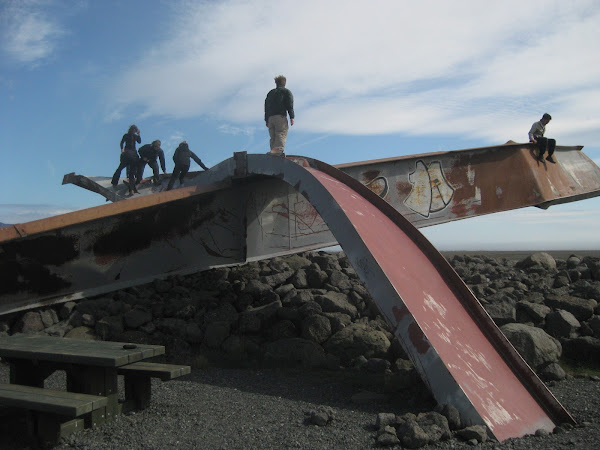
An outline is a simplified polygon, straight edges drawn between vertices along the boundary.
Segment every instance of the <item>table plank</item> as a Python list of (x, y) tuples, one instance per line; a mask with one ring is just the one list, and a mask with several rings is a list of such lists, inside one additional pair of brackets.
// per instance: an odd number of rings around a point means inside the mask
[(164, 354), (165, 350), (164, 346), (157, 345), (135, 344), (136, 348), (124, 348), (124, 345), (131, 344), (122, 342), (83, 340), (32, 335), (15, 335), (0, 338), (0, 357), (8, 359), (21, 359), (45, 361), (61, 363), (69, 363), (107, 367), (117, 367)]

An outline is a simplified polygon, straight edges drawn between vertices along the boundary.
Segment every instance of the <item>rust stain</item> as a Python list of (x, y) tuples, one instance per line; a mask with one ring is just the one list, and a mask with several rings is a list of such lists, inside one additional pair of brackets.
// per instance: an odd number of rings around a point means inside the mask
[(367, 184), (373, 180), (380, 175), (381, 171), (379, 170), (370, 170), (362, 173), (361, 176), (363, 180), (363, 184)]

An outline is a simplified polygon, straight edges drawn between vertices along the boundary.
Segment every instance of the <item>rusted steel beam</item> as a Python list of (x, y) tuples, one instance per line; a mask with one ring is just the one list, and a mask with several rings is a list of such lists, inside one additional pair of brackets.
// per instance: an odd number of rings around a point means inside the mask
[[(382, 199), (381, 191), (318, 161), (300, 157), (283, 158), (239, 153), (202, 175), (202, 184), (89, 209), (0, 231), (0, 269), (8, 281), (0, 285), (0, 311), (5, 312), (81, 296), (89, 296), (149, 281), (160, 276), (177, 273), (188, 273), (218, 265), (240, 263), (253, 255), (270, 254), (318, 245), (331, 238), (340, 242), (357, 272), (368, 288), (383, 315), (438, 401), (456, 405), (466, 423), (485, 423), (499, 440), (531, 433), (539, 429), (552, 430), (555, 423), (574, 421), (529, 368), (499, 331), (473, 295), (444, 259), (395, 207)], [(297, 225), (302, 220), (306, 228), (292, 230), (290, 219), (293, 202), (311, 204), (311, 208), (295, 216)], [(267, 244), (251, 242), (254, 235), (270, 237)], [(432, 165), (421, 159), (430, 179)], [(441, 185), (430, 181), (429, 185), (442, 193)], [(518, 149), (511, 157), (524, 158)], [(246, 240), (247, 230), (255, 232)]]

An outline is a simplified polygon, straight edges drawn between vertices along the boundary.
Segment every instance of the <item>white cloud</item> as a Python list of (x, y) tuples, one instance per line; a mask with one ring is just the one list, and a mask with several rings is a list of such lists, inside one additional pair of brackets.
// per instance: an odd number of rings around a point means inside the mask
[(187, 0), (172, 10), (169, 38), (156, 44), (116, 82), (114, 96), (123, 102), (118, 106), (141, 105), (150, 114), (189, 117), (207, 115), (242, 128), (262, 119), (262, 102), (275, 74), (284, 73), (295, 96), (299, 130), (318, 133), (349, 134), (406, 133), (415, 135), (454, 134), (496, 142), (525, 141), (530, 124), (548, 110), (556, 118), (549, 129), (560, 142), (579, 145), (581, 137), (597, 142), (600, 135), (596, 113), (600, 86), (600, 59), (594, 57), (599, 39), (600, 4), (593, 1), (566, 2), (559, 0), (490, 2), (472, 1), (457, 2), (359, 1), (283, 1), (276, 2), (237, 0), (209, 2)]
[(252, 136), (255, 131), (255, 127), (249, 126), (243, 127), (239, 127), (228, 124), (222, 124), (217, 128), (219, 132), (226, 134), (236, 135), (240, 135)]
[(2, 44), (3, 51), (16, 61), (27, 64), (36, 65), (50, 57), (56, 49), (58, 40), (65, 32), (53, 16), (44, 12), (42, 8), (45, 2), (37, 0), (24, 0), (20, 1), (10, 0), (5, 3), (0, 11), (0, 17)]
[(0, 204), (0, 222), (7, 224), (13, 224), (22, 223), (67, 213), (77, 210), (73, 208), (62, 207), (55, 205), (34, 204), (30, 205), (20, 204)]

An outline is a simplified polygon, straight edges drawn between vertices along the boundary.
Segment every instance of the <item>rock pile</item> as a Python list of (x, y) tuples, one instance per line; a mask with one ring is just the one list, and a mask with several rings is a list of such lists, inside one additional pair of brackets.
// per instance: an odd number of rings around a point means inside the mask
[[(420, 379), (379, 313), (377, 307), (344, 254), (319, 252), (280, 257), (231, 268), (221, 268), (185, 276), (177, 276), (91, 298), (16, 315), (0, 321), (0, 334), (25, 333), (44, 333), (48, 335), (159, 344), (166, 345), (168, 355), (191, 361), (201, 355), (217, 363), (222, 360), (330, 368), (346, 367), (373, 373), (394, 374), (398, 389), (414, 386)], [(567, 260), (556, 260), (546, 253), (537, 253), (517, 262), (483, 256), (456, 255), (449, 262), (472, 290), (492, 318), (531, 367), (545, 380), (562, 380), (566, 375), (559, 362), (560, 358), (600, 362), (600, 258), (570, 256)], [(378, 416), (378, 442), (383, 445), (398, 445), (414, 448), (456, 435), (482, 442), (481, 430), (460, 430), (447, 405), (436, 411), (415, 416)], [(325, 426), (333, 417), (313, 412), (310, 419)]]

